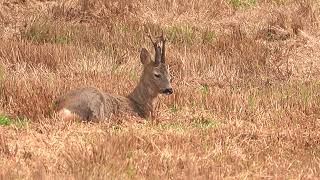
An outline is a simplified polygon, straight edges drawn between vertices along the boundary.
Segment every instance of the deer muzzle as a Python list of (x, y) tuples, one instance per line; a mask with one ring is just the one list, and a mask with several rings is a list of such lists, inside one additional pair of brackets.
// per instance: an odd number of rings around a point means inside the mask
[(171, 88), (166, 88), (162, 90), (161, 93), (168, 95), (169, 95), (173, 93), (173, 89)]

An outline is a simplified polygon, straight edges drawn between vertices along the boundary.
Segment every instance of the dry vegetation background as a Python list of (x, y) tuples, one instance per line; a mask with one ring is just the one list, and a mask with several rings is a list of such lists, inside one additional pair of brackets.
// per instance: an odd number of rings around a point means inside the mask
[[(319, 17), (320, 3), (316, 0), (159, 0), (132, 1), (120, 0), (1, 0), (0, 8), (0, 179), (42, 178), (91, 179), (186, 179), (251, 178), (281, 179), (320, 178), (320, 82), (320, 34)], [(52, 109), (55, 98), (71, 89), (81, 86), (92, 86), (116, 94), (127, 94), (137, 83), (142, 68), (139, 61), (139, 48), (152, 46), (145, 34), (149, 29), (155, 36), (163, 30), (168, 38), (168, 59), (174, 79), (173, 84), (175, 92), (171, 97), (160, 96), (157, 108), (157, 120), (140, 124), (132, 117), (117, 118), (111, 122), (66, 124), (55, 118)]]

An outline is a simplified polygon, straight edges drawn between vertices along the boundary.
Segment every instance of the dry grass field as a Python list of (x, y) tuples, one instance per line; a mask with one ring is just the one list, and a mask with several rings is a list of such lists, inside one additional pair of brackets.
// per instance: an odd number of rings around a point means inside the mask
[[(318, 0), (150, 0), (143, 1), (108, 0), (1, 0), (0, 8), (0, 179), (224, 179), (318, 179), (320, 175), (320, 5)], [(174, 95), (168, 96), (160, 95), (156, 108), (156, 119), (145, 120), (134, 117), (114, 118), (110, 121), (97, 123), (63, 122), (55, 117), (53, 100), (75, 87), (92, 86), (114, 94), (127, 95), (138, 82), (142, 67), (139, 58), (139, 51), (143, 46), (152, 51), (151, 43), (145, 34), (149, 31), (154, 35), (159, 35), (163, 30), (168, 40), (167, 59), (173, 78)]]

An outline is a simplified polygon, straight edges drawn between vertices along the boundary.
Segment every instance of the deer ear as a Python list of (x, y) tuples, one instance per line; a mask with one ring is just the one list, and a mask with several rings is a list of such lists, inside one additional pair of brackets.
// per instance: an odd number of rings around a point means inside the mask
[(147, 65), (147, 64), (151, 63), (151, 56), (149, 52), (144, 48), (143, 47), (140, 53), (140, 58), (141, 62), (143, 65)]

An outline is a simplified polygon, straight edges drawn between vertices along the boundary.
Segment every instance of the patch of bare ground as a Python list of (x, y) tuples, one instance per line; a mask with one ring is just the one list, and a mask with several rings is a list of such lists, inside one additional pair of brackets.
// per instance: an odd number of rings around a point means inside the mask
[[(305, 178), (318, 179), (320, 172), (320, 137), (318, 132), (320, 127), (319, 39), (319, 2), (310, 0), (298, 1), (270, 1), (234, 0), (212, 1), (204, 0), (192, 1), (172, 0), (148, 1), (100, 0), (34, 1), (11, 0), (0, 1), (0, 179), (42, 179), (46, 178), (85, 179), (220, 179), (224, 178), (241, 179), (249, 178), (258, 179), (262, 178), (277, 179)], [(173, 78), (174, 95), (170, 96), (160, 96), (156, 108), (156, 119), (150, 120), (126, 116), (99, 123), (63, 122), (54, 116), (54, 100), (71, 89), (84, 86), (94, 86), (101, 90), (120, 95), (127, 95), (138, 81), (142, 68), (139, 61), (139, 51), (141, 47), (151, 47), (145, 34), (149, 31), (153, 34), (165, 33), (168, 40), (167, 59)]]

